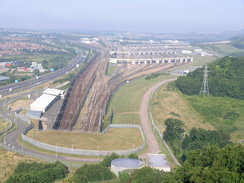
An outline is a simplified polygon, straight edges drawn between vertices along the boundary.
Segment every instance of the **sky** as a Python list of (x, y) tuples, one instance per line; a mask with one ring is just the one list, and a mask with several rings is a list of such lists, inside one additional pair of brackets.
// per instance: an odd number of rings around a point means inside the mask
[(5, 28), (19, 28), (37, 30), (63, 30), (86, 31), (122, 31), (139, 32), (162, 33), (185, 33), (189, 32), (208, 33), (218, 33), (230, 31), (238, 31), (244, 29), (244, 0), (0, 0), (0, 27)]

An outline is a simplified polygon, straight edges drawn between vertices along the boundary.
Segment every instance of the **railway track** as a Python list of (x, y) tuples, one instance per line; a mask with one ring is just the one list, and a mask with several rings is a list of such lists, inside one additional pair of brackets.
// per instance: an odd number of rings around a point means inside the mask
[(129, 66), (129, 68), (125, 65), (119, 69), (122, 71), (108, 80), (105, 75), (107, 61), (108, 59), (108, 50), (98, 49), (98, 53), (94, 59), (83, 69), (76, 76), (69, 89), (58, 116), (53, 128), (61, 130), (78, 130), (83, 132), (94, 133), (99, 133), (101, 129), (103, 116), (105, 115), (107, 106), (111, 96), (118, 88), (128, 80), (132, 80), (139, 77), (153, 73), (157, 72), (161, 72), (177, 66), (182, 64), (178, 63), (156, 64), (147, 64), (143, 65), (141, 64)]

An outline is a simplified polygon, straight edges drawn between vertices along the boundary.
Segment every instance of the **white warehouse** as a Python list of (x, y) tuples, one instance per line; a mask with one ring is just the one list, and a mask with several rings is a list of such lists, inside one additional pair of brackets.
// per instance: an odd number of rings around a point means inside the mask
[(59, 96), (44, 94), (42, 95), (33, 102), (30, 106), (30, 110), (37, 111), (42, 111), (44, 113), (55, 101), (59, 99)]
[(51, 88), (47, 88), (40, 97), (35, 100), (30, 106), (30, 110), (33, 111), (42, 111), (43, 113), (55, 102), (60, 98), (60, 96), (64, 95), (64, 91), (62, 90), (55, 89)]

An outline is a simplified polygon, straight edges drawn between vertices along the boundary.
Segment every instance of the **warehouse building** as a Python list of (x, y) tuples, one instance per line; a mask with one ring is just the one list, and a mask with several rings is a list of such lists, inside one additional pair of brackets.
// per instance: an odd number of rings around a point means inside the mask
[(44, 94), (43, 94), (33, 102), (30, 106), (30, 110), (38, 111), (42, 111), (44, 113), (55, 101), (59, 99), (59, 96)]
[(58, 100), (58, 99), (64, 95), (64, 91), (62, 90), (55, 89), (51, 88), (47, 88), (40, 97), (35, 100), (30, 106), (30, 111), (41, 111), (43, 113), (50, 108), (52, 104)]
[(133, 169), (139, 169), (143, 167), (144, 165), (142, 161), (137, 159), (129, 158), (120, 158), (112, 160), (111, 165), (111, 171), (117, 176), (120, 174), (118, 173), (124, 170)]

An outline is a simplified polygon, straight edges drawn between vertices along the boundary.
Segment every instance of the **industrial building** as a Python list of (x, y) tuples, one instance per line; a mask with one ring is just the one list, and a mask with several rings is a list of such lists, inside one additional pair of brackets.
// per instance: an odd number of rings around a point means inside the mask
[(40, 97), (35, 100), (30, 106), (30, 110), (33, 111), (40, 111), (44, 113), (53, 103), (59, 99), (61, 95), (64, 95), (64, 91), (63, 90), (59, 90), (50, 88), (47, 88)]
[(45, 94), (43, 94), (33, 102), (30, 106), (30, 110), (37, 111), (42, 111), (44, 113), (58, 98), (57, 96)]
[(48, 88), (42, 92), (44, 93), (42, 94), (47, 94), (57, 96), (61, 95), (59, 96), (64, 95), (64, 91), (62, 90), (60, 90), (52, 88)]
[(125, 46), (120, 46), (114, 47), (114, 48), (110, 53), (109, 62), (113, 63), (122, 64), (144, 64), (165, 63), (174, 63), (181, 62), (185, 63), (193, 61), (193, 57), (189, 56), (188, 55), (190, 51), (187, 52), (188, 54), (185, 53), (186, 50), (182, 50), (182, 49), (187, 47), (187, 45), (176, 45), (154, 44), (135, 44), (129, 45), (129, 44)]
[(118, 173), (124, 170), (135, 169), (139, 169), (143, 167), (144, 167), (144, 165), (142, 161), (138, 159), (128, 158), (120, 158), (112, 160), (111, 165), (111, 171), (117, 176), (120, 174)]
[(148, 167), (155, 168), (155, 169), (162, 170), (166, 172), (170, 172), (170, 167), (165, 154), (148, 154), (147, 157), (147, 163), (146, 163)]

